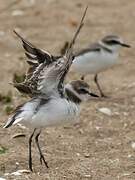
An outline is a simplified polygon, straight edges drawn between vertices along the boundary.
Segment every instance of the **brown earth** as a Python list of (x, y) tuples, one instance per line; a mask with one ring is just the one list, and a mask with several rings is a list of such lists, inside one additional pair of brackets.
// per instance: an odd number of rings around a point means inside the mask
[[(12, 103), (8, 104), (0, 103), (0, 146), (7, 148), (6, 152), (0, 155), (0, 176), (9, 179), (23, 180), (28, 179), (38, 180), (42, 179), (51, 180), (81, 180), (85, 179), (94, 180), (135, 180), (135, 149), (130, 145), (134, 145), (135, 139), (135, 89), (135, 53), (134, 49), (135, 29), (135, 1), (119, 0), (83, 0), (70, 0), (66, 1), (58, 0), (25, 0), (7, 1), (1, 0), (0, 3), (0, 93), (6, 94), (11, 90), (13, 97)], [(88, 44), (97, 40), (105, 35), (114, 33), (120, 35), (127, 42), (132, 45), (132, 49), (122, 49), (120, 59), (120, 65), (101, 74), (100, 81), (104, 90), (109, 97), (108, 99), (100, 100), (97, 102), (89, 102), (84, 105), (80, 118), (80, 124), (66, 128), (61, 127), (46, 129), (42, 132), (41, 139), (41, 144), (50, 168), (48, 169), (40, 165), (39, 158), (36, 150), (33, 148), (34, 173), (24, 174), (16, 176), (10, 174), (19, 169), (27, 169), (28, 145), (28, 136), (30, 133), (29, 129), (22, 129), (17, 126), (7, 129), (1, 129), (8, 117), (4, 109), (9, 105), (14, 107), (21, 103), (25, 98), (21, 97), (19, 93), (8, 83), (12, 81), (14, 72), (20, 73), (24, 72), (27, 66), (25, 59), (24, 52), (19, 41), (13, 33), (13, 29), (15, 28), (28, 39), (36, 45), (49, 51), (54, 54), (59, 54), (61, 48), (66, 40), (70, 40), (73, 35), (82, 13), (87, 3), (89, 7), (85, 21), (85, 25), (81, 32), (76, 45), (76, 49), (86, 46)], [(108, 107), (112, 112), (111, 117), (98, 111), (103, 107)], [(94, 92), (96, 88), (92, 80), (93, 75), (86, 78)], [(14, 139), (12, 137), (17, 133), (25, 133), (27, 136)], [(70, 74), (71, 79), (79, 78), (79, 75)], [(16, 162), (20, 163), (17, 166)], [(10, 173), (7, 175), (4, 173)]]

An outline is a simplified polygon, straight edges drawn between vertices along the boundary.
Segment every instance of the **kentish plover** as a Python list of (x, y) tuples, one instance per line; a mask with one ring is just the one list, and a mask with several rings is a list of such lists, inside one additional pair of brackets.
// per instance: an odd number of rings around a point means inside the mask
[(82, 75), (81, 79), (84, 79), (85, 76), (89, 74), (95, 74), (94, 79), (95, 82), (100, 92), (101, 96), (105, 96), (101, 89), (99, 84), (98, 81), (98, 73), (99, 73), (109, 68), (110, 68), (118, 63), (119, 51), (121, 47), (125, 47), (129, 48), (130, 47), (129, 45), (124, 43), (122, 39), (116, 35), (110, 35), (106, 36), (98, 42), (90, 45), (86, 48), (79, 51), (80, 52), (75, 53), (75, 58), (72, 65), (71, 70), (81, 74)]

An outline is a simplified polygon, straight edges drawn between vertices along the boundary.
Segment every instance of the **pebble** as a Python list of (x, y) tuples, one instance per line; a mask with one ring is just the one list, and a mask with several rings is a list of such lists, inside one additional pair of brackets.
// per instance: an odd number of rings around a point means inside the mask
[(24, 11), (20, 10), (15, 10), (13, 11), (12, 12), (12, 16), (20, 16), (24, 15)]
[(112, 111), (108, 108), (104, 107), (103, 108), (99, 108), (98, 111), (106, 115), (111, 116), (112, 115)]
[(131, 146), (135, 151), (135, 142), (133, 142), (132, 141)]

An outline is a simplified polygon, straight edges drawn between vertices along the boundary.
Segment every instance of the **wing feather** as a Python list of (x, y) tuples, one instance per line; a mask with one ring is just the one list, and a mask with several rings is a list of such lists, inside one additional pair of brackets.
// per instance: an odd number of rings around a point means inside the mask
[(39, 63), (39, 64), (45, 62), (48, 64), (51, 62), (52, 62), (52, 55), (48, 52), (40, 49), (36, 47), (28, 41), (23, 38), (19, 33), (14, 30), (14, 32), (21, 40), (23, 44), (23, 48), (25, 49), (26, 53), (26, 55), (28, 58), (33, 60), (33, 59)]

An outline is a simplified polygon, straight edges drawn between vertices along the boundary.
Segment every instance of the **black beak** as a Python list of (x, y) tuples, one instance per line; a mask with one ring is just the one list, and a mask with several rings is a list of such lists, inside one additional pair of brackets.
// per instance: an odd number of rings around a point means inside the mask
[(131, 46), (127, 44), (123, 43), (120, 44), (120, 45), (127, 48), (130, 48)]
[(89, 93), (90, 96), (95, 97), (99, 97), (99, 96), (93, 93)]

